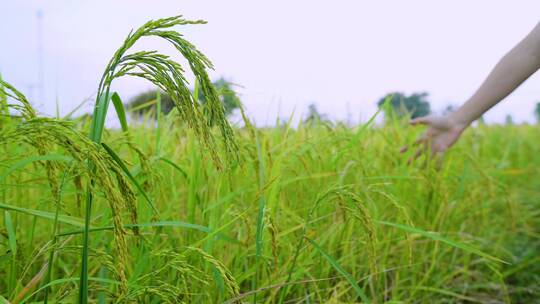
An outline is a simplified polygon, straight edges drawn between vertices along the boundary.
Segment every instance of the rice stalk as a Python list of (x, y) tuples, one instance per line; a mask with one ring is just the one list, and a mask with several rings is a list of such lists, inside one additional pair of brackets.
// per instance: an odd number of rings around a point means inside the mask
[[(131, 76), (140, 77), (148, 80), (170, 95), (178, 110), (181, 119), (189, 125), (208, 149), (217, 167), (222, 167), (210, 126), (216, 125), (220, 128), (223, 142), (228, 158), (236, 154), (236, 145), (231, 127), (226, 119), (219, 97), (208, 76), (206, 70), (213, 67), (210, 61), (178, 32), (166, 29), (179, 25), (201, 24), (205, 21), (191, 21), (184, 19), (180, 15), (148, 22), (135, 31), (131, 32), (109, 62), (101, 79), (98, 87), (89, 139), (99, 144), (102, 139), (105, 120), (111, 96), (110, 88), (114, 79), (124, 76)], [(160, 54), (155, 51), (142, 51), (131, 53), (126, 53), (141, 37), (158, 37), (170, 42), (187, 61), (201, 88), (208, 102), (208, 116), (204, 117), (197, 100), (193, 98), (184, 75), (184, 71), (180, 64), (172, 60), (168, 56)], [(83, 245), (79, 302), (87, 304), (88, 292), (88, 230), (93, 198), (91, 189), (95, 180), (91, 180), (87, 187), (87, 195), (85, 216), (87, 229), (83, 235)], [(117, 229), (118, 234), (123, 232), (121, 226)], [(95, 166), (89, 158), (90, 167)], [(118, 213), (112, 208), (113, 216)], [(118, 246), (123, 246), (121, 240)], [(122, 292), (127, 292), (123, 286)], [(120, 256), (122, 261), (124, 257)]]
[[(103, 130), (102, 125), (105, 117), (103, 113), (108, 106), (107, 96), (109, 95), (112, 81), (125, 75), (145, 78), (170, 95), (178, 110), (181, 120), (187, 122), (201, 140), (207, 147), (218, 168), (221, 164), (216, 148), (214, 138), (210, 133), (210, 126), (215, 125), (219, 127), (226, 152), (230, 156), (236, 156), (236, 145), (233, 132), (225, 116), (219, 97), (208, 76), (207, 69), (212, 69), (213, 66), (207, 57), (198, 50), (178, 32), (166, 29), (179, 25), (198, 24), (205, 24), (202, 20), (192, 21), (183, 19), (181, 15), (148, 22), (135, 31), (130, 33), (122, 45), (116, 52), (106, 68), (99, 85), (94, 114), (97, 118), (94, 125), (96, 130), (91, 134), (91, 138), (100, 141)], [(170, 42), (175, 48), (187, 61), (208, 102), (208, 117), (203, 117), (200, 106), (191, 93), (182, 66), (165, 55), (152, 51), (141, 51), (129, 54), (126, 53), (140, 38), (153, 36), (158, 37)]]

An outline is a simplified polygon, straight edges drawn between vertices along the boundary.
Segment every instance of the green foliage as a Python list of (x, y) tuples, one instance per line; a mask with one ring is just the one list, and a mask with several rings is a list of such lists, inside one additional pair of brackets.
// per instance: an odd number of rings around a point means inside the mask
[(534, 110), (534, 114), (537, 121), (538, 122), (540, 123), (540, 102), (537, 102)]
[[(398, 117), (405, 117), (409, 116), (414, 119), (415, 118), (425, 116), (431, 113), (429, 101), (427, 99), (429, 93), (414, 93), (408, 96), (402, 93), (398, 92), (394, 92), (386, 95), (378, 101), (377, 105), (382, 108), (385, 102), (388, 101), (394, 114)], [(385, 116), (388, 117), (392, 115), (391, 113), (385, 113)]]
[[(98, 153), (94, 161), (100, 169), (106, 164), (127, 180), (135, 179), (141, 189), (131, 185), (139, 207), (136, 222), (129, 222), (132, 216), (123, 202), (115, 211), (121, 217), (128, 254), (125, 261), (127, 292), (122, 292), (118, 271), (120, 262), (115, 237), (117, 227), (110, 208), (104, 208), (114, 192), (120, 195), (116, 185), (104, 190), (107, 170), (95, 175), (95, 203), (89, 229), (89, 300), (96, 303), (101, 292), (106, 303), (118, 299), (142, 303), (220, 303), (251, 302), (253, 295), (272, 303), (300, 301), (351, 303), (365, 298), (371, 302), (382, 303), (386, 301), (432, 303), (472, 302), (509, 297), (515, 303), (530, 303), (539, 297), (537, 268), (539, 252), (538, 228), (540, 224), (536, 211), (540, 208), (539, 174), (540, 156), (536, 126), (484, 126), (468, 130), (460, 142), (448, 154), (443, 167), (438, 172), (431, 163), (407, 164), (408, 155), (396, 153), (400, 146), (415, 139), (415, 129), (392, 124), (381, 127), (360, 126), (356, 128), (330, 127), (316, 123), (290, 128), (284, 127), (253, 129), (255, 139), (245, 130), (236, 130), (243, 165), (224, 172), (216, 169), (209, 155), (199, 153), (202, 146), (193, 131), (177, 128), (175, 120), (163, 118), (160, 158), (149, 160), (158, 177), (151, 187), (143, 186), (148, 178), (141, 169), (137, 155), (126, 148), (124, 131), (111, 129), (103, 133), (103, 140), (113, 153), (93, 144), (85, 135), (73, 136), (77, 124), (67, 123), (52, 138), (47, 133), (58, 128), (50, 121), (38, 129), (20, 121), (11, 123), (8, 129), (23, 126), (16, 134), (1, 132), (10, 139), (2, 141), (0, 193), (3, 197), (0, 208), (0, 288), (11, 302), (41, 269), (51, 251), (52, 231), (57, 217), (57, 242), (49, 286), (49, 303), (76, 303), (81, 237), (85, 228), (84, 203), (78, 206), (77, 200), (84, 188), (78, 188), (75, 179), (92, 173), (86, 167), (86, 155)], [(46, 161), (52, 162), (67, 171), (58, 218), (48, 183)], [(130, 127), (132, 142), (148, 155), (153, 155), (157, 131), (144, 124)], [(50, 151), (37, 159), (23, 141), (47, 134)], [(23, 296), (27, 303), (43, 301), (44, 289), (39, 285)], [(159, 220), (148, 205), (145, 193), (159, 212)], [(4, 210), (10, 213), (10, 232), (6, 229)], [(71, 174), (66, 166), (70, 161), (76, 164)], [(69, 154), (67, 149), (82, 149), (80, 154)], [(18, 256), (8, 255), (16, 244)]]
[(112, 101), (115, 108), (116, 113), (122, 129), (124, 132), (128, 132), (128, 127), (127, 120), (124, 107), (120, 97), (117, 93), (113, 93), (111, 100)]
[[(226, 116), (231, 115), (235, 109), (238, 109), (241, 103), (240, 99), (236, 92), (232, 88), (233, 84), (227, 81), (223, 77), (213, 82), (213, 85), (216, 89), (218, 94)], [(150, 112), (156, 113), (156, 106), (155, 99), (156, 101), (157, 90), (151, 90), (139, 94), (134, 97), (128, 102), (127, 106), (133, 114), (140, 117)], [(173, 99), (167, 93), (162, 91), (161, 93), (161, 113), (168, 114), (175, 107)], [(206, 109), (208, 102), (202, 90), (197, 90), (198, 100), (204, 107)]]

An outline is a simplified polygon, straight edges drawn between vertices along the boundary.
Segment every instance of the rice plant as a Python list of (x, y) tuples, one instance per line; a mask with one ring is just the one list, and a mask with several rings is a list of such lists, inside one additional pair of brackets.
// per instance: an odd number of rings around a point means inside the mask
[[(195, 130), (196, 137), (201, 138), (218, 166), (220, 162), (213, 138), (210, 134), (210, 126), (214, 123), (220, 127), (227, 152), (232, 154), (234, 150), (234, 143), (231, 129), (226, 119), (216, 91), (212, 85), (206, 72), (206, 68), (212, 68), (210, 61), (178, 32), (166, 30), (176, 25), (199, 24), (204, 21), (190, 21), (178, 16), (148, 22), (134, 32), (130, 33), (122, 45), (116, 52), (108, 64), (99, 84), (90, 130), (90, 139), (97, 143), (101, 143), (105, 120), (110, 100), (114, 102), (115, 98), (110, 98), (110, 88), (113, 80), (126, 75), (140, 77), (150, 81), (170, 95), (178, 110), (180, 119), (187, 122), (189, 126)], [(204, 118), (197, 101), (193, 97), (183, 74), (184, 70), (180, 65), (165, 55), (160, 54), (155, 51), (142, 51), (129, 54), (129, 50), (139, 39), (152, 36), (162, 38), (169, 42), (186, 58), (192, 71), (208, 99), (209, 116)], [(91, 189), (94, 181), (90, 180), (86, 193), (85, 228), (83, 240), (82, 262), (79, 303), (86, 303), (88, 296), (88, 243), (90, 220), (93, 199)], [(125, 116), (121, 102), (116, 98), (115, 106), (125, 132), (127, 128)], [(126, 255), (120, 229), (116, 236), (119, 240), (118, 248), (122, 260), (120, 265), (124, 264)], [(119, 271), (123, 292), (127, 291), (126, 279), (123, 266)], [(121, 164), (118, 157), (114, 157), (112, 149), (105, 149)], [(119, 218), (115, 225), (121, 228), (122, 224)], [(89, 161), (89, 166), (94, 167), (93, 163)]]
[[(172, 27), (205, 23), (178, 16), (149, 22), (131, 32), (106, 67), (98, 89), (92, 120), (86, 122), (40, 116), (23, 94), (4, 80), (0, 80), (0, 224), (0, 303), (441, 303), (532, 303), (540, 297), (539, 254), (540, 150), (538, 125), (480, 126), (469, 130), (439, 168), (428, 159), (421, 163), (407, 163), (408, 156), (397, 153), (400, 146), (413, 140), (417, 131), (408, 128), (403, 121), (393, 120), (377, 126), (373, 120), (355, 127), (314, 123), (292, 126), (290, 122), (270, 128), (256, 128), (241, 107), (244, 127), (230, 127), (206, 70), (213, 68), (209, 60)], [(128, 125), (120, 94), (111, 91), (114, 79), (125, 76), (144, 77), (172, 97), (177, 109), (164, 117), (159, 111), (160, 97), (156, 96), (158, 113), (141, 123)], [(188, 63), (189, 70), (165, 55), (153, 51), (129, 52), (134, 43), (151, 35), (169, 41)], [(120, 122), (120, 129), (107, 129), (104, 124), (111, 101)], [(200, 89), (207, 101), (203, 106), (196, 98)], [(189, 85), (185, 72), (194, 74), (196, 82)]]

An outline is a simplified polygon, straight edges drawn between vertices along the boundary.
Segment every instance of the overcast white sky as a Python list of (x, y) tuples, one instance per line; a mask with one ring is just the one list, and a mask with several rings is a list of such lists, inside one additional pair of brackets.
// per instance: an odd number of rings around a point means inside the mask
[[(238, 0), (216, 1), (197, 0), (189, 1), (101, 1), (69, 1), (65, 0), (47, 1), (4, 0), (0, 14), (0, 72), (3, 78), (29, 95), (42, 113), (54, 115), (57, 99), (64, 115), (96, 91), (99, 79), (109, 59), (131, 29), (139, 26), (147, 20), (181, 14), (190, 19), (205, 19), (209, 24), (177, 28), (213, 61), (216, 69), (210, 74), (214, 79), (222, 75), (245, 88), (239, 89), (249, 114), (259, 125), (273, 123), (277, 117), (288, 117), (294, 112), (297, 117), (305, 113), (308, 104), (314, 103), (333, 119), (365, 120), (375, 112), (377, 100), (390, 91), (428, 91), (433, 110), (443, 110), (447, 104), (460, 104), (474, 91), (500, 57), (529, 32), (540, 19), (540, 1), (455, 0), (449, 1), (416, 0), (400, 1), (350, 1), (284, 0), (260, 1)], [(486, 117), (487, 121), (500, 122), (510, 113), (516, 122), (533, 121), (532, 109), (536, 101), (540, 101), (540, 75), (536, 74), (505, 101), (493, 109)], [(117, 82), (114, 87), (125, 100), (152, 86), (141, 80), (125, 79)], [(43, 12), (42, 27), (44, 47), (44, 93), (40, 93), (38, 71), (38, 20), (36, 16), (39, 9)], [(138, 46), (145, 49), (158, 49), (171, 54), (171, 50), (162, 43), (151, 40)], [(91, 104), (82, 109), (90, 112)]]

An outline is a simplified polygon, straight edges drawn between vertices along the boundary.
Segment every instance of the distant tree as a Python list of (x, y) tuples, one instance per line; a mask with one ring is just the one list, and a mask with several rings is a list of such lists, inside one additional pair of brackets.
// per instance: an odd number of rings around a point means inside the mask
[(478, 119), (478, 124), (480, 125), (484, 125), (486, 124), (485, 121), (484, 115), (481, 115)]
[(307, 114), (305, 119), (304, 120), (305, 123), (308, 123), (322, 121), (328, 120), (327, 119), (326, 115), (319, 112), (316, 105), (312, 103), (308, 107), (308, 114)]
[[(218, 92), (221, 101), (222, 101), (225, 113), (228, 117), (235, 109), (239, 108), (241, 103), (240, 99), (234, 90), (230, 87), (233, 85), (222, 77), (213, 83)], [(132, 109), (132, 113), (137, 116), (141, 116), (151, 111), (156, 111), (156, 106), (155, 104), (145, 107), (143, 105), (156, 99), (157, 95), (157, 90), (155, 89), (140, 94), (131, 99), (127, 104), (127, 109)], [(166, 92), (160, 91), (161, 105), (161, 109), (162, 113), (167, 114), (174, 109), (174, 104), (172, 99)], [(204, 105), (206, 103), (206, 99), (202, 90), (199, 90), (198, 99), (200, 103)]]
[(455, 106), (450, 104), (451, 105), (447, 105), (443, 112), (443, 115), (447, 115), (455, 112), (458, 109)]
[(509, 114), (508, 113), (505, 117), (505, 124), (509, 125), (513, 125), (514, 124), (513, 117)]
[[(220, 99), (223, 105), (225, 113), (227, 116), (231, 115), (234, 110), (239, 108), (241, 104), (240, 99), (237, 94), (232, 88), (233, 84), (229, 82), (222, 77), (213, 83), (217, 90), (220, 96)], [(203, 105), (206, 103), (206, 99), (203, 93), (199, 90), (199, 100)]]
[[(155, 113), (156, 109), (155, 103), (149, 106), (145, 106), (143, 105), (157, 99), (157, 89), (153, 89), (139, 94), (132, 98), (127, 104), (127, 108), (131, 110), (132, 114), (136, 116), (142, 116), (151, 111)], [(163, 114), (167, 114), (174, 108), (174, 104), (171, 97), (165, 92), (160, 90), (161, 107), (161, 111)]]
[(535, 117), (540, 124), (540, 102), (537, 102), (535, 108), (534, 112), (535, 116)]
[[(428, 93), (423, 92), (421, 93), (414, 93), (408, 96), (402, 93), (397, 92), (388, 94), (379, 100), (377, 104), (378, 104), (379, 108), (383, 108), (383, 106), (388, 99), (392, 109), (397, 117), (404, 117), (411, 114), (411, 118), (421, 117), (430, 114), (431, 111), (429, 102), (427, 101)], [(385, 113), (386, 116), (390, 115), (390, 113)]]

